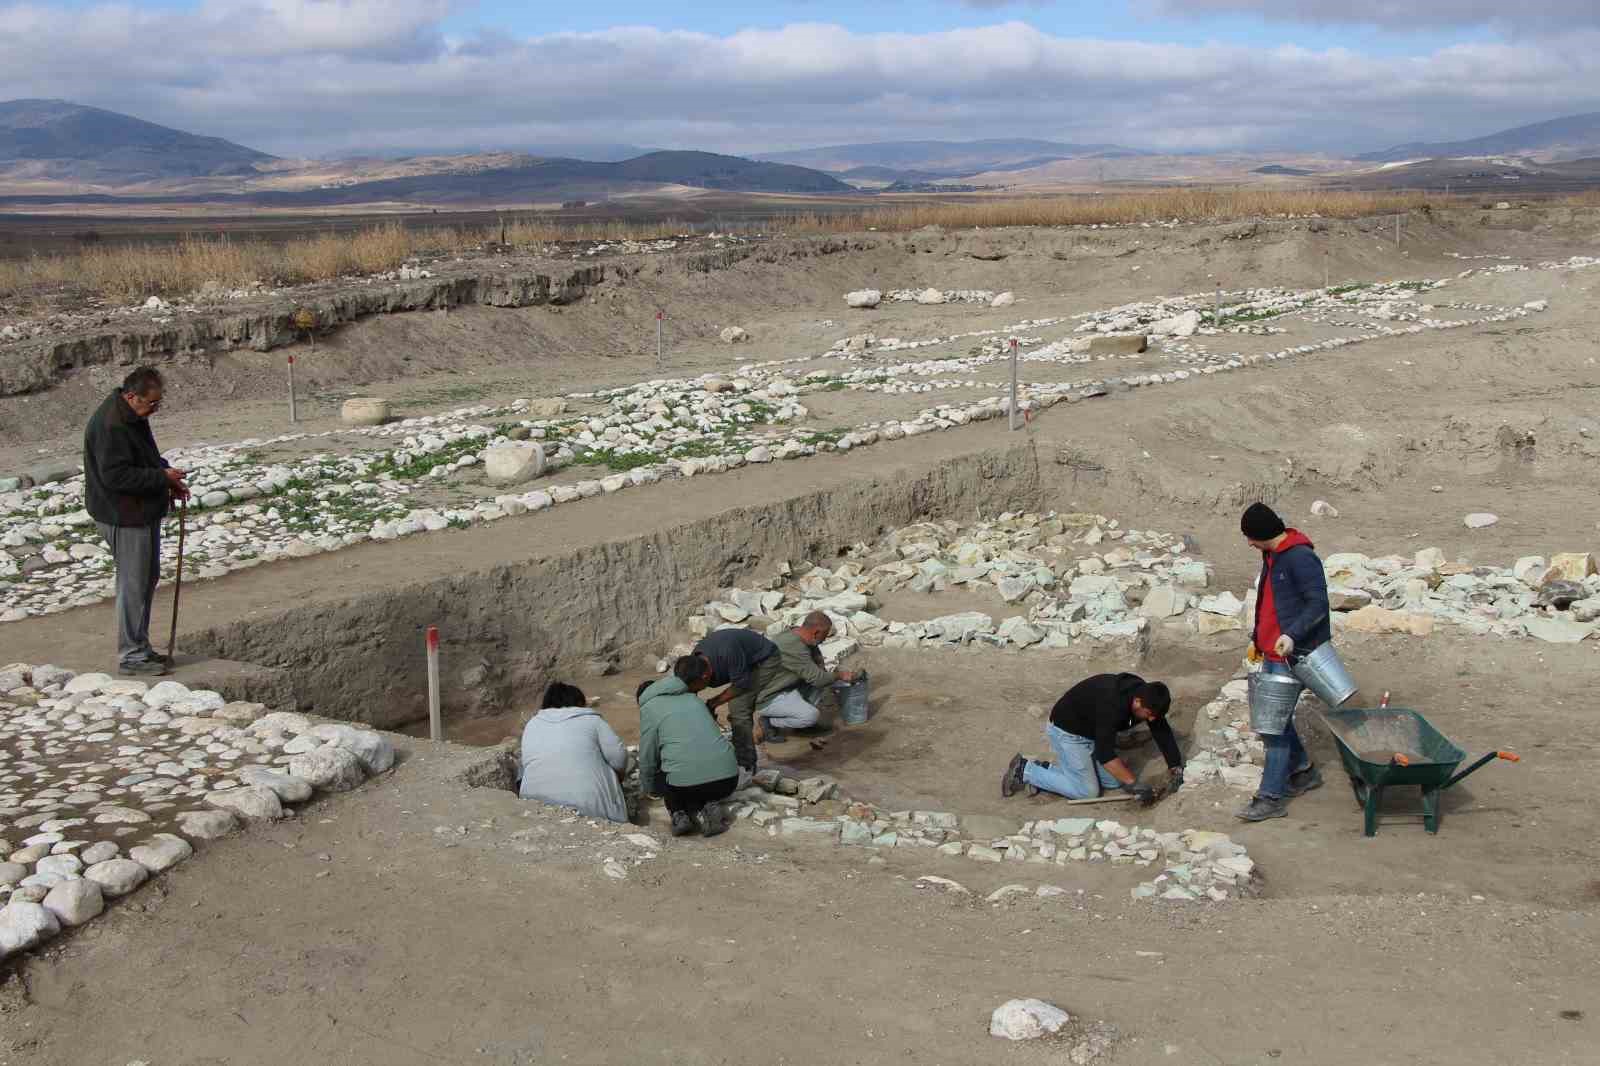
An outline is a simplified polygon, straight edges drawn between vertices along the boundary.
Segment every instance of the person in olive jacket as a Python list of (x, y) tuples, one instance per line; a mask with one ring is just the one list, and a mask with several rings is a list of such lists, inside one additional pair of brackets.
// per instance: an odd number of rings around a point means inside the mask
[(128, 675), (158, 675), (166, 673), (170, 663), (150, 646), (149, 630), (152, 601), (159, 576), (161, 523), (173, 499), (187, 499), (186, 471), (175, 469), (161, 456), (147, 419), (162, 405), (164, 384), (161, 375), (152, 367), (139, 367), (105, 399), (88, 422), (84, 438), (85, 506), (111, 551), (115, 563), (119, 672)]

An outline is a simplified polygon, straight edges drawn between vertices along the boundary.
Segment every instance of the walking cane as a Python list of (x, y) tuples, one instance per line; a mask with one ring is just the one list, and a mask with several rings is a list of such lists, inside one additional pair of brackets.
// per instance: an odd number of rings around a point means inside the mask
[(168, 653), (169, 665), (175, 662), (175, 646), (183, 569), (186, 523), (187, 498), (180, 498), (180, 506), (178, 552), (174, 587), (171, 623)]

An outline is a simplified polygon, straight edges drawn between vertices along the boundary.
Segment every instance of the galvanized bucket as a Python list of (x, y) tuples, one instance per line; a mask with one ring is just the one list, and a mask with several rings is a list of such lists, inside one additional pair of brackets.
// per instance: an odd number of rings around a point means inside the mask
[(1263, 671), (1251, 674), (1248, 679), (1248, 695), (1251, 728), (1259, 734), (1278, 735), (1283, 733), (1291, 719), (1300, 695), (1305, 687), (1296, 677), (1279, 674), (1271, 674)]
[(850, 725), (864, 725), (870, 718), (872, 713), (869, 701), (869, 684), (867, 672), (862, 671), (853, 682), (837, 682), (833, 685), (839, 704), (841, 722)]
[(1308, 654), (1291, 660), (1290, 667), (1296, 677), (1330, 708), (1337, 708), (1356, 693), (1358, 686), (1349, 673), (1331, 643), (1324, 643)]

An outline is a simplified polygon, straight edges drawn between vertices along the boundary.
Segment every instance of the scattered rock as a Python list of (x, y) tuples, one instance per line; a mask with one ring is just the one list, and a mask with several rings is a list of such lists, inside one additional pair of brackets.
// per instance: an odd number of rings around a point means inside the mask
[(1310, 509), (1312, 515), (1322, 517), (1335, 518), (1339, 517), (1339, 511), (1326, 501), (1320, 499), (1313, 502)]
[[(188, 811), (179, 816), (178, 825), (181, 832), (189, 838), (208, 841), (222, 837), (234, 831), (239, 823), (231, 808), (206, 811)], [(232, 793), (212, 793), (207, 798), (209, 802), (213, 802), (215, 797), (228, 795)], [(245, 792), (246, 788), (232, 791)], [(252, 786), (249, 791), (255, 791)]]
[(0, 959), (18, 952), (32, 949), (60, 932), (59, 920), (52, 913), (38, 903), (14, 900), (0, 909)]
[(1071, 1017), (1064, 1011), (1040, 1000), (1031, 999), (1014, 999), (996, 1008), (991, 1017), (990, 1035), (1014, 1041), (1031, 1040), (1058, 1033), (1071, 1022)]
[(1498, 517), (1491, 513), (1472, 513), (1465, 516), (1463, 521), (1467, 528), (1474, 529), (1486, 528), (1498, 523)]
[(730, 344), (747, 343), (750, 339), (750, 335), (743, 327), (730, 326), (721, 330), (720, 337), (723, 343)]
[(871, 289), (848, 292), (844, 298), (848, 307), (864, 309), (876, 308), (881, 303), (882, 295), (881, 290)]

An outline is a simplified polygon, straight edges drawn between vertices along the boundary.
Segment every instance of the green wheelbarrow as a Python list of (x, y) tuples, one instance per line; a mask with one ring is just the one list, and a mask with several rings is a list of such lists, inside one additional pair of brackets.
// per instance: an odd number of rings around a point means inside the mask
[(1501, 759), (1516, 762), (1520, 757), (1508, 751), (1491, 751), (1459, 772), (1455, 771), (1468, 755), (1430, 724), (1420, 713), (1403, 708), (1327, 710), (1322, 715), (1336, 742), (1356, 798), (1365, 814), (1364, 836), (1375, 836), (1384, 789), (1396, 785), (1421, 787), (1424, 826), (1429, 833), (1437, 833), (1440, 814), (1440, 793), (1491, 761)]

